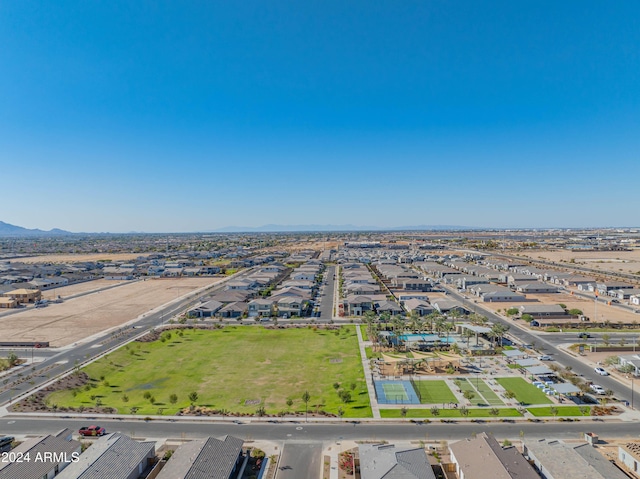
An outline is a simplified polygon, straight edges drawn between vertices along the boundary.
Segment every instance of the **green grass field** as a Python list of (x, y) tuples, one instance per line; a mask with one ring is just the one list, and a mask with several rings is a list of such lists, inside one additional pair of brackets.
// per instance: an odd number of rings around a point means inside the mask
[[(583, 416), (580, 410), (579, 406), (555, 406), (558, 412), (557, 417), (579, 416)], [(535, 407), (526, 409), (533, 415), (537, 417), (553, 417), (554, 415), (551, 410), (551, 407)], [(591, 407), (587, 407), (587, 412), (583, 415), (586, 416), (590, 416)]]
[(455, 396), (449, 388), (444, 380), (427, 380), (423, 381), (414, 381), (415, 387), (419, 389), (418, 394), (421, 399), (421, 403), (426, 404), (433, 404), (454, 403), (458, 401)]
[[(445, 418), (462, 419), (465, 417), (460, 414), (459, 409), (439, 409), (439, 414), (437, 417), (433, 415), (429, 409), (411, 409), (407, 408), (407, 413), (405, 417), (410, 418)], [(488, 418), (493, 417), (489, 414), (490, 408), (468, 408), (469, 413), (468, 418)], [(401, 409), (381, 409), (380, 413), (382, 418), (402, 418)], [(498, 417), (521, 417), (521, 414), (514, 408), (499, 408), (500, 413)]]
[(519, 377), (515, 377), (511, 378), (497, 378), (496, 380), (505, 390), (514, 392), (517, 401), (524, 405), (537, 404), (548, 404), (552, 403), (545, 393), (528, 382), (524, 379)]
[(504, 403), (485, 381), (481, 380), (478, 383), (477, 388), (478, 392), (484, 397), (486, 404), (493, 406), (500, 406), (504, 405)]
[[(312, 328), (268, 330), (257, 326), (245, 327), (229, 327), (216, 331), (185, 330), (181, 338), (175, 330), (167, 342), (132, 343), (82, 369), (92, 378), (90, 390), (62, 391), (51, 394), (47, 402), (61, 406), (93, 406), (99, 399), (103, 406), (115, 407), (120, 413), (129, 413), (132, 407), (139, 407), (137, 414), (158, 414), (158, 407), (165, 408), (164, 414), (172, 414), (190, 405), (189, 394), (193, 391), (199, 395), (194, 405), (242, 413), (254, 413), (262, 405), (270, 415), (285, 411), (305, 411), (305, 404), (301, 398), (306, 389), (310, 394), (309, 411), (319, 409), (336, 414), (341, 406), (345, 417), (371, 417), (371, 410), (354, 326), (344, 326), (338, 332)], [(343, 404), (333, 383), (351, 394), (351, 401)], [(177, 402), (171, 405), (170, 398), (172, 394), (177, 395)], [(144, 397), (145, 393), (152, 395), (155, 403)], [(292, 407), (287, 407), (287, 397), (293, 400)]]

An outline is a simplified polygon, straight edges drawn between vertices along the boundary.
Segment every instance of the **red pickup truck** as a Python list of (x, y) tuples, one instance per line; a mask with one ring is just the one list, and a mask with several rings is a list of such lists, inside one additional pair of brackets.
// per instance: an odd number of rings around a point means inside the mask
[(92, 425), (87, 427), (83, 427), (78, 430), (79, 434), (83, 436), (101, 436), (105, 434), (106, 434), (106, 432), (105, 428), (96, 425)]

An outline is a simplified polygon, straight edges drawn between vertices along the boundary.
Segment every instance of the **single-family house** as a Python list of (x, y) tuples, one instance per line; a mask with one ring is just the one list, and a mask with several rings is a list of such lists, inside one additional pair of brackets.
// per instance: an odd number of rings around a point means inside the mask
[(287, 296), (279, 298), (277, 302), (277, 306), (278, 316), (284, 317), (301, 316), (308, 303), (309, 302), (298, 297), (285, 297)]
[(406, 301), (405, 300), (404, 305), (405, 309), (410, 313), (415, 311), (418, 315), (423, 316), (429, 315), (434, 312), (434, 308), (427, 302), (419, 299), (410, 299)]
[(627, 471), (633, 472), (636, 476), (640, 475), (640, 443), (636, 442), (630, 442), (625, 444), (618, 447), (618, 458), (621, 463), (629, 470)]
[(269, 317), (275, 314), (276, 309), (275, 308), (276, 301), (271, 298), (257, 298), (249, 301), (247, 308), (249, 317)]
[[(25, 478), (44, 479), (53, 479), (71, 463), (79, 458), (82, 448), (81, 443), (72, 439), (72, 430), (64, 429), (55, 434), (37, 437), (26, 440), (13, 449), (10, 454), (3, 458), (0, 462), (0, 479), (21, 479)], [(11, 460), (12, 456), (15, 460)]]
[(391, 444), (360, 444), (358, 448), (360, 463), (360, 479), (435, 479), (435, 474), (426, 455), (424, 448), (401, 447)]
[(112, 433), (101, 437), (82, 453), (76, 462), (70, 464), (59, 474), (58, 479), (95, 479), (99, 478), (120, 479), (139, 479), (155, 462), (155, 441), (143, 442), (135, 441), (129, 437), (120, 433)]
[(226, 436), (221, 440), (210, 437), (209, 438), (190, 441), (177, 448), (168, 461), (156, 477), (158, 479), (236, 479), (241, 468), (247, 463), (248, 456), (242, 452), (243, 440), (232, 436)]
[(520, 293), (527, 294), (543, 294), (556, 293), (560, 290), (555, 286), (540, 282), (532, 282), (530, 283), (518, 283), (516, 286), (516, 291)]
[(545, 479), (627, 479), (629, 477), (603, 456), (592, 446), (586, 443), (582, 443), (577, 445), (564, 443), (563, 441), (542, 439), (537, 441), (525, 441), (523, 447), (525, 456), (531, 460), (536, 468)]
[(209, 300), (188, 311), (189, 315), (200, 318), (211, 317), (215, 315), (224, 305), (222, 302), (214, 300)]
[(218, 309), (217, 315), (224, 318), (238, 318), (242, 317), (247, 310), (248, 306), (247, 302), (241, 301), (234, 302), (228, 303), (219, 310)]
[(1, 297), (12, 298), (20, 304), (34, 303), (42, 298), (41, 291), (36, 289), (29, 289), (21, 288), (2, 293)]
[(518, 450), (512, 446), (503, 448), (494, 437), (483, 432), (470, 439), (458, 441), (449, 445), (450, 456), (456, 472), (459, 479), (540, 479), (537, 473)]
[(384, 313), (388, 313), (393, 316), (395, 315), (402, 314), (403, 310), (401, 306), (397, 303), (393, 301), (386, 300), (382, 300), (374, 303), (375, 309), (378, 314)]
[(365, 312), (374, 310), (374, 304), (372, 298), (368, 296), (358, 295), (349, 295), (345, 301), (345, 311), (348, 316), (362, 316)]

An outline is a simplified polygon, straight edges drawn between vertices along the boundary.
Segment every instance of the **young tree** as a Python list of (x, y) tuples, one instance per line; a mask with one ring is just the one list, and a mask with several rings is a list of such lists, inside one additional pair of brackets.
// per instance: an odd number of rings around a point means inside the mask
[(436, 406), (432, 406), (434, 407), (431, 407), (430, 411), (432, 415), (432, 416), (436, 417), (440, 415), (440, 411), (438, 407)]
[(305, 420), (308, 420), (308, 404), (310, 400), (311, 397), (308, 391), (305, 391), (302, 396), (302, 399), (305, 404)]
[(469, 401), (470, 403), (475, 396), (475, 394), (473, 391), (469, 390), (465, 390), (463, 393), (463, 397)]
[(500, 415), (500, 409), (494, 407), (489, 410), (489, 414), (494, 417), (496, 417)]
[(470, 413), (470, 411), (466, 406), (462, 406), (459, 408), (459, 412), (462, 417), (468, 417)]
[(171, 394), (169, 398), (169, 402), (173, 405), (175, 405), (177, 403), (178, 397), (174, 392), (173, 394)]
[(195, 403), (198, 399), (198, 393), (194, 391), (195, 392), (191, 392), (188, 396), (188, 398), (192, 405), (196, 404)]

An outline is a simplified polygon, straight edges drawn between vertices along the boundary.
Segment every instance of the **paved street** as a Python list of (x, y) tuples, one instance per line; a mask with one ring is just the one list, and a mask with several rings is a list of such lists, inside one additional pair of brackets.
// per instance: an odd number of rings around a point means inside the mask
[(333, 318), (334, 296), (335, 282), (334, 277), (336, 270), (336, 266), (330, 266), (325, 269), (324, 278), (326, 279), (319, 305), (320, 315), (319, 319), (328, 321)]
[(98, 424), (111, 432), (117, 431), (136, 437), (151, 438), (190, 439), (211, 436), (218, 437), (229, 434), (248, 440), (266, 440), (293, 444), (334, 442), (340, 438), (345, 440), (388, 441), (448, 440), (461, 439), (482, 431), (492, 432), (498, 438), (519, 438), (521, 430), (529, 438), (554, 438), (576, 439), (585, 431), (597, 432), (601, 437), (639, 438), (640, 433), (637, 422), (603, 421), (588, 419), (573, 423), (555, 422), (532, 423), (528, 422), (511, 423), (495, 422), (475, 423), (471, 422), (418, 424), (408, 422), (364, 423), (285, 423), (276, 424), (267, 422), (241, 424), (187, 420), (178, 421), (112, 420), (104, 420), (89, 416), (85, 420), (60, 418), (34, 418), (18, 416), (0, 417), (0, 434), (19, 435), (34, 435), (54, 433), (67, 426), (74, 431), (88, 424)]
[(277, 479), (293, 479), (317, 477), (321, 467), (322, 457), (322, 448), (318, 446), (317, 442), (306, 442), (302, 443), (287, 443), (283, 448), (279, 464), (279, 469), (277, 475)]

